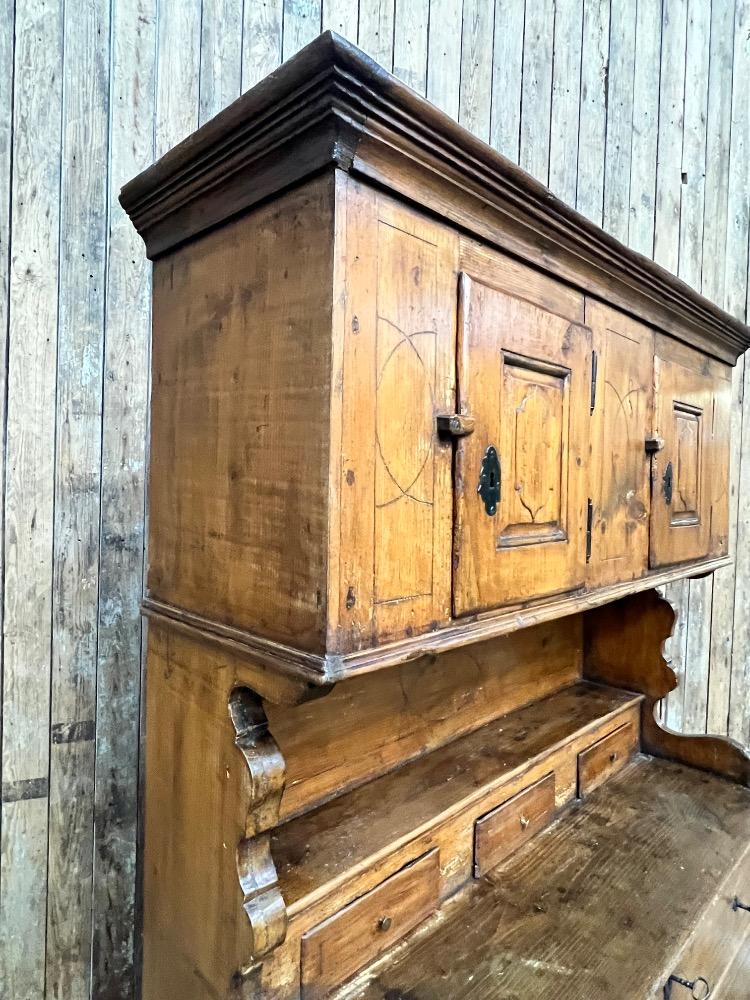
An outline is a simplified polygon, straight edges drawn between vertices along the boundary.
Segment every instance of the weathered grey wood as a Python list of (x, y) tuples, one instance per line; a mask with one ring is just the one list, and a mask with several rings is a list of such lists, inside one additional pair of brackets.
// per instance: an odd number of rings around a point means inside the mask
[(492, 4), (478, 0), (464, 0), (461, 45), (461, 65), (459, 115), (459, 122), (478, 136), (487, 141), (490, 133), (492, 81), (494, 14)]
[(490, 144), (500, 152), (515, 162), (519, 162), (519, 152), (523, 63), (523, 45), (518, 43), (524, 32), (525, 8), (524, 0), (496, 0), (494, 22), (494, 41), (492, 65), (492, 90)]
[(428, 34), (427, 83), (426, 95), (428, 100), (456, 119), (458, 118), (461, 62), (461, 46), (455, 43), (461, 32), (462, 0), (431, 0), (429, 7), (431, 29)]
[(581, 77), (581, 102), (579, 136), (578, 174), (576, 201), (577, 209), (597, 224), (601, 226), (603, 214), (605, 148), (606, 136), (606, 101), (610, 35), (609, 0), (587, 0), (584, 7)]
[(416, 91), (422, 95), (426, 94), (429, 0), (402, 0), (396, 5), (395, 14), (393, 70), (395, 75)]
[(57, 419), (55, 480), (49, 822), (46, 976), (62, 996), (75, 1000), (88, 1000), (90, 989), (90, 961), (96, 708), (97, 621), (104, 318), (105, 256), (107, 228), (106, 173), (99, 168), (108, 156), (109, 70), (109, 3), (104, 0), (68, 0), (65, 6), (62, 159), (60, 210), (61, 240), (59, 270), (59, 344), (57, 356)]
[(360, 2), (358, 33), (358, 43), (360, 47), (385, 68), (392, 69), (393, 59), (394, 0), (370, 0), (370, 2)]
[(122, 182), (152, 161), (156, 54), (156, 0), (117, 0), (112, 21), (110, 151), (108, 194), (109, 221), (102, 433), (102, 466), (98, 654), (92, 972), (92, 994), (105, 1000), (125, 1000), (133, 995), (134, 893), (138, 756), (138, 707), (140, 683), (141, 627), (139, 609), (143, 568), (144, 479), (150, 318), (150, 268), (117, 199)]
[(578, 173), (580, 97), (581, 93), (581, 50), (583, 23), (583, 0), (559, 0), (555, 12), (555, 40), (553, 68), (548, 186), (556, 195), (569, 204), (575, 204)]
[(552, 0), (539, 0), (535, 3), (527, 3), (524, 30), (520, 144), (519, 165), (545, 184), (549, 173), (549, 139), (552, 93), (552, 64), (555, 6)]
[(321, 7), (321, 0), (284, 0), (283, 60), (286, 60), (311, 41), (320, 33), (322, 12)]
[(261, 80), (276, 68), (282, 60), (283, 0), (265, 0), (261, 3), (245, 3), (244, 8), (243, 32), (242, 79), (241, 84), (243, 92)]
[(660, 75), (661, 25), (661, 0), (640, 0), (637, 6), (630, 184), (630, 222), (628, 232), (628, 245), (649, 257), (653, 254), (659, 82)]
[(183, 0), (178, 4), (163, 4), (158, 21), (158, 67), (155, 121), (155, 157), (161, 156), (199, 126), (199, 100), (201, 49), (201, 0)]
[[(323, 0), (322, 21), (322, 30), (334, 30), (339, 34), (353, 41), (357, 38), (359, 11), (358, 0)], [(247, 39), (247, 26), (244, 34)], [(246, 12), (249, 7), (246, 3)]]
[(17, 7), (15, 19), (11, 263), (9, 291), (8, 407), (7, 413), (2, 731), (2, 828), (0, 875), (0, 980), (4, 994), (22, 1000), (37, 1000), (44, 992), (48, 817), (49, 737), (55, 415), (55, 376), (57, 333), (61, 98), (62, 94), (62, 4), (28, 2)]
[(241, 89), (242, 51), (242, 0), (215, 0), (212, 4), (205, 6), (201, 23), (201, 41), (199, 115), (200, 125), (207, 121), (240, 95)]
[(634, 76), (636, 6), (627, 0), (612, 0), (610, 16), (610, 42), (603, 217), (603, 227), (624, 243), (628, 243)]

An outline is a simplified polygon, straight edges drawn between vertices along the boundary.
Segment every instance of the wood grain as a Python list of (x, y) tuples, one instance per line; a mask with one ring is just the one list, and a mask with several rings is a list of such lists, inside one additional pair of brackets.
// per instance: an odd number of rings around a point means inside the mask
[(479, 877), (488, 872), (549, 824), (554, 814), (556, 801), (555, 790), (555, 774), (551, 773), (527, 788), (519, 792), (505, 803), (478, 819), (475, 824), (474, 876)]

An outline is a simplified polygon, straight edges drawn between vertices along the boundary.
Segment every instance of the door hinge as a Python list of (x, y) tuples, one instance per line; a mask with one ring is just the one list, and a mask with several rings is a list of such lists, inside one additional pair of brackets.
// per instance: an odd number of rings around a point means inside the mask
[(596, 405), (597, 385), (598, 359), (598, 355), (596, 350), (592, 350), (591, 371), (590, 404), (590, 414), (593, 414)]
[(591, 498), (588, 498), (587, 509), (586, 545), (586, 563), (590, 563), (592, 548), (592, 537), (593, 515), (593, 503)]

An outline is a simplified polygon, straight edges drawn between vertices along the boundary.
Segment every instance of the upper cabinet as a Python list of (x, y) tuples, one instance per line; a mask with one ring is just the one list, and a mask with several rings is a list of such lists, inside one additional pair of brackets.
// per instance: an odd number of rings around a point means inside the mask
[(653, 421), (653, 332), (646, 326), (599, 302), (586, 300), (586, 320), (593, 337), (591, 404), (591, 451), (589, 477), (590, 498), (587, 584), (592, 587), (612, 584), (642, 576), (648, 567), (650, 489), (650, 469), (646, 443)]
[(728, 516), (729, 426), (731, 399), (730, 369), (670, 339), (659, 336), (656, 340), (656, 353), (654, 361), (655, 412), (655, 447), (652, 474), (652, 506), (650, 530), (650, 564), (654, 568), (724, 554), (727, 550)]
[(583, 323), (583, 299), (579, 294), (488, 251), (471, 246), (465, 250), (459, 284), (458, 333), (458, 397), (460, 414), (473, 420), (473, 433), (458, 442), (456, 462), (456, 532), (454, 570), (454, 610), (456, 615), (582, 587), (585, 575), (586, 461), (588, 447), (591, 332)]

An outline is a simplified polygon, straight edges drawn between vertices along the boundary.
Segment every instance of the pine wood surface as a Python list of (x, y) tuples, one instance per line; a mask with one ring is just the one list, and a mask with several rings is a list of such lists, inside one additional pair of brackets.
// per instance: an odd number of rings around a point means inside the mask
[(641, 757), (516, 854), (444, 908), (440, 920), (427, 924), (385, 965), (373, 968), (336, 995), (341, 999), (423, 995), (439, 1000), (512, 1000), (523, 997), (588, 1000), (611, 995), (634, 1000), (662, 996), (663, 981), (654, 981), (654, 972), (678, 963), (680, 951), (699, 923), (707, 898), (711, 898), (747, 853), (750, 833), (747, 789), (678, 765)]
[[(510, 158), (540, 165), (537, 176), (569, 204), (582, 206), (592, 187), (584, 176), (604, 174), (603, 191), (590, 200), (608, 232), (645, 254), (653, 254), (659, 168), (658, 259), (689, 282), (741, 319), (746, 315), (748, 264), (749, 4), (745, 1), (684, 4), (611, 2), (589, 10), (583, 34), (583, 0), (568, 0), (527, 23), (524, 0), (500, 4), (433, 0), (412, 18), (409, 4), (362, 0), (212, 4), (119, 0), (112, 4), (66, 2), (63, 22), (59, 5), (0, 4), (0, 322), (6, 411), (33, 425), (36, 402), (56, 390), (57, 455), (14, 462), (13, 443), (2, 454), (6, 649), (3, 709), (3, 782), (10, 782), (18, 755), (51, 743), (50, 764), (29, 775), (35, 805), (19, 804), (9, 788), (2, 807), (3, 868), (0, 874), (0, 937), (24, 942), (8, 951), (3, 971), (22, 1000), (39, 1000), (40, 992), (85, 999), (92, 987), (108, 1000), (131, 999), (141, 629), (137, 604), (141, 592), (149, 277), (141, 244), (120, 216), (119, 186), (194, 130), (202, 120), (271, 72), (300, 44), (325, 27), (336, 29), (390, 67), (398, 25), (397, 74), (410, 74), (431, 100)], [(750, 566), (750, 461), (742, 401), (750, 399), (740, 373), (734, 389), (731, 537), (737, 536), (737, 562), (708, 580), (679, 586), (684, 614), (670, 648), (681, 686), (669, 696), (667, 714), (675, 726), (729, 733), (742, 742), (750, 741)], [(35, 590), (18, 591), (14, 567), (33, 542), (16, 539), (10, 525), (16, 508), (34, 511), (43, 577), (56, 609), (74, 609), (67, 619), (40, 613)], [(48, 278), (55, 278), (59, 309), (48, 327), (59, 361), (34, 365), (22, 383), (7, 372), (37, 340), (50, 295)], [(14, 618), (46, 641), (19, 660), (14, 652)], [(17, 720), (37, 718), (40, 686), (51, 690), (53, 714), (43, 712), (31, 742)], [(535, 24), (554, 34), (542, 44), (553, 71), (535, 64)], [(44, 871), (47, 856), (51, 872), (66, 871), (57, 896)], [(72, 400), (68, 387), (84, 378), (85, 400)], [(39, 683), (16, 685), (16, 662)], [(39, 817), (22, 828), (15, 820), (22, 809)], [(30, 295), (39, 306), (31, 323), (24, 322)], [(105, 387), (104, 407), (95, 406), (99, 378)], [(50, 179), (26, 197), (40, 172)], [(43, 257), (44, 287), (32, 265)], [(93, 973), (90, 966), (92, 927), (96, 928)], [(540, 71), (552, 94), (534, 85)], [(33, 887), (23, 873), (34, 858)], [(582, 110), (581, 62), (587, 93)], [(5, 416), (9, 438), (18, 424)], [(48, 233), (61, 252), (49, 253)]]

